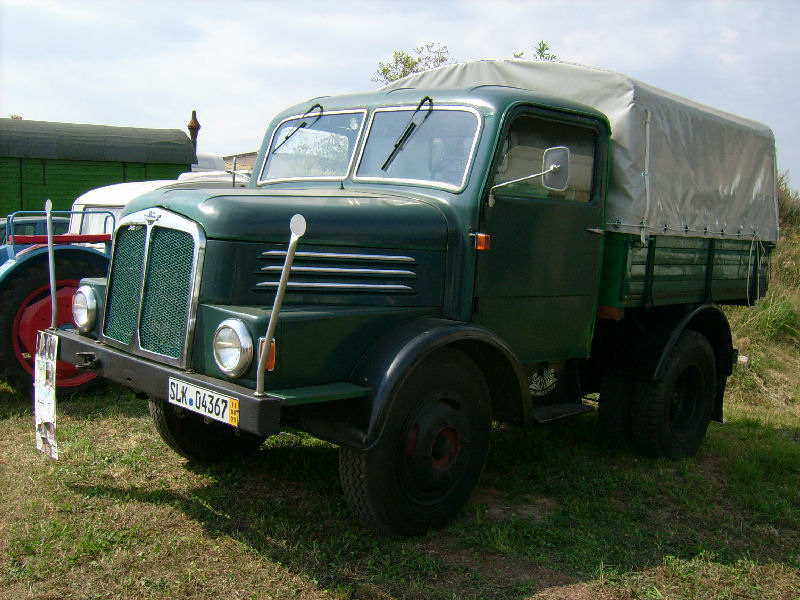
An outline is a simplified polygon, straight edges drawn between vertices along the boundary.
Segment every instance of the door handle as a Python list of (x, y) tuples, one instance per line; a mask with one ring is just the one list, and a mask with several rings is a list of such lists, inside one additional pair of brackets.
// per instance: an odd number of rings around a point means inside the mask
[(587, 228), (585, 231), (596, 234), (601, 235), (605, 234), (604, 233), (604, 229), (600, 228)]

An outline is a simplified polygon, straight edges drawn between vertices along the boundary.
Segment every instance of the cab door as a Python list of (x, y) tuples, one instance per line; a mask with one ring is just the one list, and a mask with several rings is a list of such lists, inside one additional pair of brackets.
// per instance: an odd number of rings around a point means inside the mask
[(604, 173), (597, 167), (606, 160), (601, 140), (607, 140), (603, 124), (587, 118), (562, 119), (532, 109), (518, 111), (508, 119), (494, 165), (492, 186), (526, 177), (543, 171), (543, 155), (547, 148), (566, 145), (570, 153), (568, 185), (564, 191), (555, 191), (544, 186), (540, 176), (493, 188), (482, 209), (481, 233), (490, 234), (490, 249), (477, 252), (475, 297), (473, 321), (493, 331), (507, 342), (524, 364), (588, 356), (595, 318), (603, 242), (604, 200)]

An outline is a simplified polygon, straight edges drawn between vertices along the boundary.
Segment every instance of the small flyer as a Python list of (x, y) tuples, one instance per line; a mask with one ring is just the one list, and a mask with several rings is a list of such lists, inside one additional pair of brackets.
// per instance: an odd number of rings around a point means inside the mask
[(45, 331), (38, 331), (37, 338), (35, 364), (34, 395), (36, 448), (54, 459), (58, 460), (58, 450), (56, 436), (56, 362), (58, 338), (54, 335)]

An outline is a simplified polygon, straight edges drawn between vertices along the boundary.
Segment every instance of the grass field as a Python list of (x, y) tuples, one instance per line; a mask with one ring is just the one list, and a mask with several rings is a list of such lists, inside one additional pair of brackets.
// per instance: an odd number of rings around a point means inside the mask
[[(271, 440), (253, 459), (206, 468), (188, 464), (170, 452), (152, 429), (144, 402), (116, 387), (103, 397), (75, 399), (60, 405), (59, 424), (62, 458), (56, 463), (34, 450), (31, 413), (6, 392), (0, 400), (0, 598), (796, 598), (800, 597), (800, 419), (796, 399), (781, 406), (766, 398), (761, 405), (731, 400), (725, 425), (713, 425), (697, 458), (675, 462), (645, 460), (628, 451), (605, 451), (597, 444), (594, 415), (543, 427), (528, 437), (515, 428), (495, 428), (490, 460), (478, 491), (462, 517), (447, 529), (408, 541), (383, 540), (360, 528), (350, 515), (338, 486), (336, 448), (304, 436), (285, 434)], [(732, 397), (748, 394), (749, 378), (736, 377)]]
[(386, 540), (360, 528), (349, 512), (339, 486), (336, 448), (303, 435), (283, 434), (271, 439), (253, 458), (202, 468), (180, 459), (161, 442), (150, 422), (145, 401), (116, 386), (99, 396), (75, 399), (59, 404), (60, 461), (55, 462), (34, 450), (32, 411), (9, 390), (0, 386), (0, 599), (246, 598), (425, 599), (629, 599), (799, 599), (800, 595), (800, 248), (796, 229), (789, 227), (775, 262), (773, 289), (757, 309), (730, 310), (737, 344), (751, 362), (730, 378), (724, 425), (712, 424), (697, 457), (676, 462), (645, 459), (628, 450), (604, 450), (597, 441), (595, 414), (540, 427), (527, 436), (516, 428), (494, 427), (489, 461), (478, 489), (461, 517), (446, 529), (406, 541)]

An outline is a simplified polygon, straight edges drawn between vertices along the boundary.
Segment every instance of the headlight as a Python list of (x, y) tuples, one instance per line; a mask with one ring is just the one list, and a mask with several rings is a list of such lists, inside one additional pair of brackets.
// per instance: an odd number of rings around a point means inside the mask
[(222, 372), (231, 377), (238, 377), (244, 374), (251, 364), (253, 355), (253, 341), (243, 322), (237, 319), (226, 319), (216, 329), (213, 340), (213, 352), (216, 363)]
[(74, 323), (82, 333), (88, 333), (93, 329), (96, 322), (97, 314), (97, 303), (95, 293), (91, 287), (84, 285), (78, 288), (73, 297), (72, 310)]

